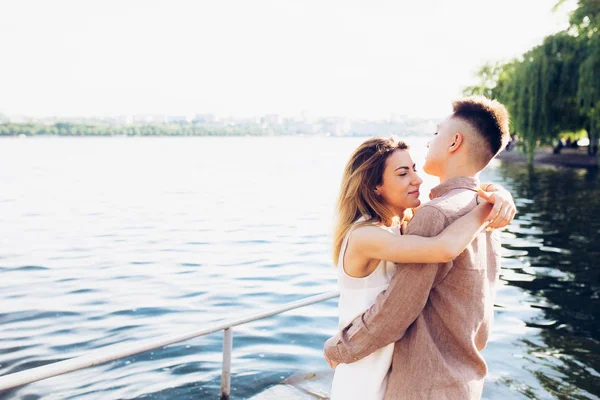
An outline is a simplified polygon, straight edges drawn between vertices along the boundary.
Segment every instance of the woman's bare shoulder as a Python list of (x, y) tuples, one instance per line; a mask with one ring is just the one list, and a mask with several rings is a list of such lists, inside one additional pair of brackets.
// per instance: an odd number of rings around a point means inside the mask
[(350, 232), (348, 246), (352, 245), (359, 248), (363, 246), (368, 246), (376, 242), (383, 240), (388, 236), (392, 234), (387, 231), (380, 226), (373, 224), (369, 224), (356, 227)]

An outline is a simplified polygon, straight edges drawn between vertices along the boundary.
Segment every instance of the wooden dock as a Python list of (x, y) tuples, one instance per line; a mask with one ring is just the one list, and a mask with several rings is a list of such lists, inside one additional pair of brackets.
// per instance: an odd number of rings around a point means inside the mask
[(330, 389), (333, 376), (333, 369), (327, 369), (314, 372), (299, 372), (292, 375), (284, 380), (279, 384), (271, 387), (259, 394), (250, 398), (250, 400), (278, 400), (282, 399), (291, 400), (313, 400), (317, 399), (321, 400), (330, 398)]

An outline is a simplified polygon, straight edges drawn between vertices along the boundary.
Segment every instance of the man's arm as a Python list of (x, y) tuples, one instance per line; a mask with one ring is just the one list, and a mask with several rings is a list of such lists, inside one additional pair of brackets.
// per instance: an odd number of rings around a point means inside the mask
[[(401, 266), (391, 281), (389, 286), (386, 290), (379, 294), (374, 305), (356, 318), (340, 332), (325, 343), (325, 356), (333, 363), (350, 363), (360, 360), (378, 349), (400, 340), (408, 328), (416, 319), (424, 308), (430, 292), (439, 274), (447, 274), (448, 268), (439, 268), (448, 264), (434, 264), (407, 264)], [(447, 224), (445, 216), (435, 207), (425, 205), (416, 213), (408, 227), (407, 234), (423, 236), (434, 236), (440, 233)]]

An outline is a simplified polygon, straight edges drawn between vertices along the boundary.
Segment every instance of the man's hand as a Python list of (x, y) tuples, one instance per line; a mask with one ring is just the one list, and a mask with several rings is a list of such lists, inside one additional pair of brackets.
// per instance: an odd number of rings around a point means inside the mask
[(327, 362), (332, 369), (335, 369), (339, 363), (334, 362), (329, 359), (325, 353), (324, 352), (324, 357)]
[(516, 213), (516, 207), (512, 196), (507, 190), (502, 190), (491, 192), (487, 192), (478, 187), (478, 195), (488, 202), (494, 204), (494, 206), (487, 219), (489, 222), (488, 229), (502, 228), (508, 225), (513, 219)]
[(325, 342), (324, 347), (324, 358), (331, 368), (335, 369), (339, 363), (330, 359), (327, 355), (327, 349), (331, 349), (335, 344), (336, 342), (335, 337), (331, 337)]

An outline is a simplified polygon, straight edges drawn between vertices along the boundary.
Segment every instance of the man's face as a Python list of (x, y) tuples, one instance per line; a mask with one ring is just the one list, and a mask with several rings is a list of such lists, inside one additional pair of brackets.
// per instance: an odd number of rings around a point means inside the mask
[(455, 133), (457, 132), (455, 120), (450, 116), (443, 121), (438, 125), (433, 137), (427, 145), (428, 149), (423, 169), (427, 174), (440, 177), (445, 173), (449, 153), (448, 152), (451, 145)]

